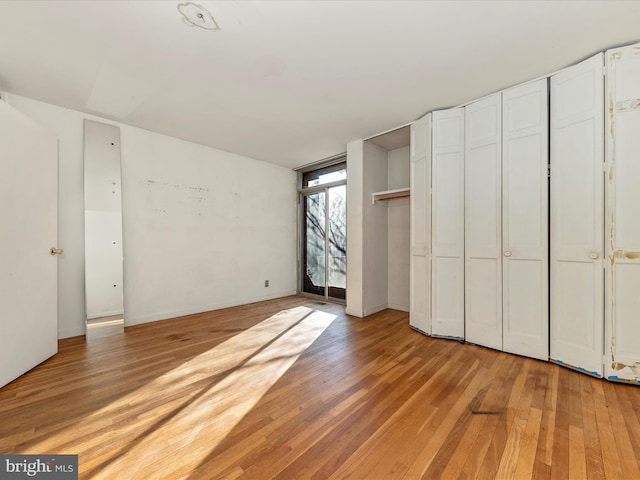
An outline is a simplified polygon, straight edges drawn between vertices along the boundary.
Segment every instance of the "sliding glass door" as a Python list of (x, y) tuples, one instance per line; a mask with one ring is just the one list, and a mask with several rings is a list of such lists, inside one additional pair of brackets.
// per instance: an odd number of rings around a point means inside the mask
[(302, 292), (325, 296), (327, 255), (326, 220), (326, 191), (303, 195), (304, 224), (303, 233), (303, 279)]
[[(346, 300), (346, 184), (342, 181), (335, 181), (325, 185), (311, 185), (301, 190), (301, 268), (301, 292), (341, 301)], [(316, 183), (322, 182), (316, 179)]]
[(328, 201), (328, 219), (327, 226), (328, 236), (327, 243), (328, 247), (327, 290), (327, 296), (332, 298), (346, 300), (346, 185), (341, 185), (327, 189)]

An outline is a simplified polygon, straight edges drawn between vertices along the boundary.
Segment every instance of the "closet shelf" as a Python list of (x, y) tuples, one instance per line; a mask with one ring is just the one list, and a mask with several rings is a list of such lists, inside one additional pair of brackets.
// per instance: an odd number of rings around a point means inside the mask
[(397, 189), (372, 193), (372, 203), (375, 204), (380, 201), (387, 201), (395, 199), (404, 198), (410, 197), (410, 188), (400, 188), (402, 189)]

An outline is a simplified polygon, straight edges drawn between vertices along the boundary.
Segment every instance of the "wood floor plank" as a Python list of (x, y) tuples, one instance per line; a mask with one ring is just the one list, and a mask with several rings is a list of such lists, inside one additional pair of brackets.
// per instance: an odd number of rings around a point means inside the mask
[(449, 456), (442, 472), (442, 478), (475, 478), (480, 461), (486, 451), (489, 442), (482, 439), (482, 432), (491, 432), (491, 420), (505, 413), (501, 408), (502, 403), (500, 399), (501, 393), (508, 389), (508, 385), (504, 383), (509, 377), (510, 365), (506, 362), (501, 362), (494, 358), (494, 362), (497, 369), (494, 374), (496, 381), (487, 387), (486, 391), (482, 392), (472, 402), (470, 410), (471, 416), (467, 430), (457, 443), (449, 448)]
[(595, 409), (595, 401), (593, 393), (592, 385), (603, 381), (586, 376), (580, 377), (581, 389), (583, 424), (583, 431), (585, 447), (586, 478), (593, 480), (601, 480), (605, 478), (602, 452), (598, 427), (594, 413)]
[(543, 470), (539, 472), (539, 478), (544, 476), (547, 471), (543, 466), (550, 467), (552, 462), (554, 430), (558, 392), (558, 381), (560, 366), (549, 365), (550, 368), (546, 368), (547, 377), (548, 381), (544, 388), (545, 394), (542, 408), (543, 414), (541, 422), (541, 434), (538, 441), (538, 449), (536, 457), (536, 468), (534, 472), (538, 469)]
[(594, 403), (594, 409), (602, 451), (603, 465), (606, 479), (623, 479), (621, 464), (621, 460), (617, 451), (615, 439), (617, 432), (614, 432), (609, 415), (609, 409), (604, 392), (604, 382), (598, 382), (593, 384)]
[[(520, 371), (520, 362), (501, 361), (507, 357), (498, 356), (496, 360), (506, 368), (506, 373), (501, 376), (500, 372), (490, 387), (495, 396), (487, 396), (476, 410), (486, 417), (484, 425), (475, 441), (466, 453), (467, 457), (461, 470), (456, 476), (462, 479), (477, 478), (486, 475), (488, 470), (483, 471), (489, 462), (485, 461), (490, 448), (495, 441), (496, 430), (506, 425), (506, 418), (507, 406), (515, 381)], [(451, 471), (446, 473), (453, 478), (457, 472)], [(497, 464), (493, 471), (497, 470)]]
[(519, 461), (521, 453), (526, 426), (528, 422), (533, 394), (533, 387), (536, 381), (535, 372), (536, 365), (532, 364), (531, 364), (534, 369), (530, 369), (525, 384), (524, 388), (514, 411), (513, 418), (502, 457), (496, 474), (496, 478), (501, 479), (507, 479), (516, 478), (516, 470), (522, 465)]
[[(627, 458), (633, 458), (637, 461), (640, 457), (640, 422), (637, 415), (624, 415), (624, 421), (627, 432), (629, 436), (629, 444), (633, 450), (633, 454), (627, 454)], [(630, 394), (634, 392), (636, 387), (631, 385), (623, 389), (615, 389), (616, 399), (620, 411), (616, 413), (621, 416), (623, 412), (629, 412), (634, 411), (637, 413), (640, 406), (635, 404)]]
[[(359, 447), (345, 463), (332, 474), (331, 478), (345, 478), (354, 476), (357, 471), (359, 475), (366, 475), (366, 470), (381, 471), (386, 465), (391, 464), (394, 475), (401, 476), (408, 468), (419, 451), (421, 444), (420, 439), (428, 437), (439, 422), (438, 408), (432, 406), (433, 400), (451, 380), (451, 376), (443, 367), (450, 362), (454, 362), (457, 357), (462, 355), (462, 351), (450, 342), (440, 342), (439, 355), (433, 355), (429, 360), (425, 360), (424, 365), (419, 371), (421, 375), (413, 374), (408, 380), (416, 383), (419, 388), (412, 397), (402, 404), (377, 432)], [(394, 444), (397, 453), (396, 457), (382, 456), (376, 458), (371, 455), (372, 451), (380, 450), (384, 444)], [(451, 356), (449, 352), (454, 349), (458, 352)], [(397, 426), (403, 424), (403, 429)]]
[(585, 445), (584, 440), (584, 433), (582, 429), (570, 424), (569, 429), (569, 469), (568, 467), (569, 478), (587, 478)]
[[(629, 431), (634, 425), (634, 415), (627, 419), (623, 418), (621, 405), (616, 394), (616, 390), (620, 391), (621, 389), (611, 388), (612, 384), (604, 384), (605, 396), (608, 407), (608, 412), (612, 429), (615, 435), (615, 447), (619, 457), (623, 478), (636, 478), (640, 479), (640, 471), (634, 449), (632, 443), (632, 437), (637, 435), (630, 435)], [(637, 388), (629, 386), (626, 388)]]
[(191, 480), (232, 479), (395, 479), (440, 478), (481, 479), (640, 478), (640, 387), (606, 382), (551, 364), (444, 339), (429, 338), (409, 328), (407, 313), (388, 309), (364, 319), (347, 316), (341, 306), (294, 296), (125, 328), (126, 334), (87, 343), (82, 337), (60, 340), (58, 354), (0, 390), (0, 453), (78, 453), (81, 479)]
[(569, 479), (569, 435), (570, 413), (570, 391), (569, 384), (570, 380), (575, 373), (567, 369), (559, 369), (558, 386), (555, 417), (553, 447), (551, 465), (551, 473), (552, 478), (565, 479)]

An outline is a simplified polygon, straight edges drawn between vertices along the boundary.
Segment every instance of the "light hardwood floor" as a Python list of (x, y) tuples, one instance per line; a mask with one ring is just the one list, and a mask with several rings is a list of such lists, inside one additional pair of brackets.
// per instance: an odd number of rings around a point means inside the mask
[(61, 340), (59, 354), (0, 390), (0, 453), (79, 453), (80, 478), (111, 479), (335, 479), (494, 478), (517, 479), (640, 479), (640, 387), (605, 382), (555, 365), (447, 340), (429, 338), (409, 329), (407, 313), (388, 310), (364, 319), (346, 316), (342, 307), (298, 297), (286, 298), (126, 328), (125, 335), (86, 342), (83, 337)]

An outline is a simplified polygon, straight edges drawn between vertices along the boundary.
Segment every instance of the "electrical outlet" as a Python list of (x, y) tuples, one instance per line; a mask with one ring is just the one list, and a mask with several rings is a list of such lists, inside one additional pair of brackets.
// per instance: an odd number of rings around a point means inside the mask
[(265, 280), (264, 285), (265, 287), (269, 287), (269, 280)]

